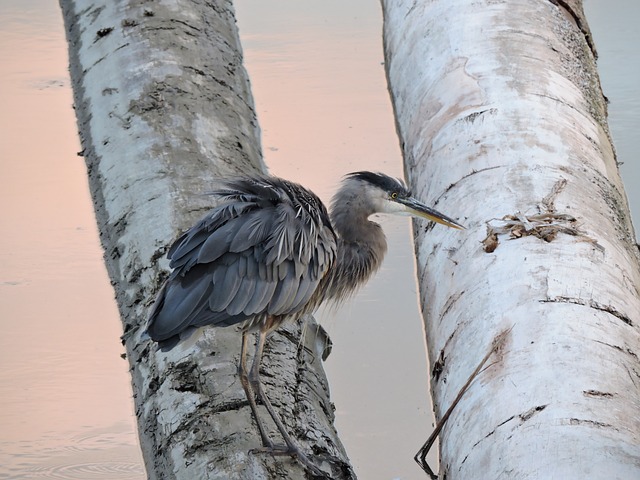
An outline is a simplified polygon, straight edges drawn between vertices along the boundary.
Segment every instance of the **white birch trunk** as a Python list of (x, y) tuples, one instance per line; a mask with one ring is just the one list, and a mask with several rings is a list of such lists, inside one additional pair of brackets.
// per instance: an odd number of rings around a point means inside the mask
[(608, 130), (606, 107), (595, 66), (594, 51), (579, 0), (383, 0), (385, 47), (388, 77), (408, 175), (417, 196), (468, 225), (464, 233), (444, 228), (416, 227), (419, 275), (436, 415), (440, 418), (500, 331), (512, 328), (503, 348), (463, 397), (441, 434), (441, 479), (640, 479), (640, 261), (628, 208)]
[[(233, 9), (230, 1), (122, 1), (100, 0), (88, 2), (61, 0), (67, 30), (76, 112), (106, 261), (124, 324), (123, 339), (131, 369), (140, 440), (149, 479), (186, 479), (307, 478), (304, 470), (294, 459), (247, 452), (262, 445), (236, 373), (240, 347), (238, 329), (207, 329), (167, 353), (159, 352), (152, 341), (141, 339), (150, 305), (167, 272), (165, 253), (171, 242), (211, 206), (211, 197), (205, 196), (219, 176), (262, 170), (259, 134), (248, 78), (244, 69)], [(272, 335), (265, 350), (263, 378), (267, 392), (293, 436), (312, 457), (326, 453), (343, 459), (335, 478), (352, 478), (346, 455), (333, 426), (333, 410), (321, 361), (328, 340), (312, 320), (301, 342), (299, 324)]]

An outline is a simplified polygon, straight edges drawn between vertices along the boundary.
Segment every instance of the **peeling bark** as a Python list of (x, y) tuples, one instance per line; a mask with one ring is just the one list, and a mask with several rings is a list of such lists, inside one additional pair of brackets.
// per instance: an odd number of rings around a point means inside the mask
[(595, 50), (579, 0), (435, 0), (427, 2), (383, 0), (386, 68), (408, 177), (417, 195), (469, 227), (465, 234), (431, 226), (416, 228), (419, 278), (432, 373), (432, 391), (437, 417), (441, 418), (498, 331), (513, 328), (500, 358), (484, 370), (470, 386), (444, 428), (441, 438), (441, 479), (500, 478), (640, 478), (640, 257), (607, 123), (607, 111), (595, 64)]
[[(124, 326), (123, 340), (130, 364), (141, 445), (149, 479), (185, 479), (308, 478), (307, 474), (294, 459), (249, 452), (262, 445), (236, 373), (241, 341), (237, 329), (202, 329), (165, 354), (142, 335), (149, 307), (168, 270), (165, 253), (172, 240), (212, 206), (207, 194), (220, 176), (264, 170), (259, 143), (259, 133), (248, 78), (244, 69), (232, 4), (228, 1), (85, 1), (61, 0), (67, 33), (76, 112), (106, 264), (113, 283)], [(324, 454), (341, 459), (333, 478), (355, 478), (333, 426), (333, 410), (321, 361), (330, 340), (311, 318), (302, 325), (292, 325), (273, 334), (265, 349), (262, 377), (267, 392), (294, 439), (322, 465)]]

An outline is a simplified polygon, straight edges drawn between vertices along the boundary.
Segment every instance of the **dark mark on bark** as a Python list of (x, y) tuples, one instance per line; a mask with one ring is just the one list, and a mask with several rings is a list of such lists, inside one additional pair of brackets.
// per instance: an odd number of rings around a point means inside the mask
[(519, 415), (519, 418), (524, 422), (528, 421), (529, 419), (539, 412), (545, 409), (548, 405), (541, 405), (532, 408), (526, 412), (523, 413)]
[(465, 292), (464, 290), (462, 291), (449, 297), (443, 308), (443, 313), (439, 316), (441, 321), (444, 317)]
[(473, 123), (477, 118), (487, 113), (493, 114), (497, 113), (497, 109), (495, 108), (489, 108), (491, 109), (487, 109), (471, 113), (471, 114), (467, 115), (461, 119), (456, 122), (465, 121), (469, 123)]
[(620, 346), (616, 345), (608, 344), (608, 343), (597, 340), (595, 340), (595, 342), (610, 347), (619, 351), (622, 353), (625, 353), (633, 357), (637, 360), (639, 359), (638, 355), (632, 350), (630, 348), (626, 348), (626, 349)]
[(627, 325), (634, 326), (633, 321), (626, 315), (610, 305), (603, 305), (595, 301), (594, 300), (559, 296), (559, 297), (548, 298), (540, 301), (540, 303), (566, 303), (584, 306), (610, 314), (620, 320)]
[(457, 182), (450, 184), (445, 190), (442, 195), (435, 200), (434, 205), (438, 203), (441, 197), (459, 183), (463, 180), (473, 175), (487, 171), (504, 167), (501, 165), (484, 168), (477, 170), (474, 169), (469, 173), (460, 178)]
[(475, 447), (481, 443), (485, 439), (491, 436), (502, 426), (508, 423), (516, 418), (520, 418), (521, 424), (531, 419), (535, 415), (540, 412), (544, 410), (548, 405), (539, 405), (532, 408), (518, 415), (513, 415), (508, 418), (496, 426), (492, 431), (485, 435), (485, 437), (474, 444), (473, 447)]
[(443, 371), (445, 366), (445, 363), (444, 348), (440, 353), (438, 360), (434, 363), (431, 374), (432, 377), (436, 382), (439, 381), (441, 375)]
[(598, 428), (612, 428), (617, 431), (618, 429), (612, 425), (607, 423), (600, 422), (592, 420), (572, 418), (568, 420), (570, 425), (583, 425), (590, 426)]
[(594, 390), (585, 390), (584, 392), (583, 390), (583, 395), (590, 397), (611, 398), (616, 394)]
[(113, 27), (108, 27), (100, 29), (96, 32), (96, 38), (94, 42), (110, 34), (114, 29)]

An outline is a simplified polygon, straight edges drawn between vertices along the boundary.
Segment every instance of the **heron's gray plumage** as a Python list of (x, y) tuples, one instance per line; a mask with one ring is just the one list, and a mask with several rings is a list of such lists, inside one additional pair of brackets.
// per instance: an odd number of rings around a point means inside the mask
[(341, 300), (347, 298), (379, 268), (387, 249), (386, 239), (380, 225), (368, 219), (376, 212), (421, 214), (405, 207), (417, 205), (432, 217), (450, 226), (461, 227), (454, 221), (416, 202), (402, 181), (378, 173), (356, 172), (346, 176), (340, 188), (332, 200), (330, 217), (318, 196), (299, 185), (276, 177), (258, 176), (225, 181), (224, 187), (212, 193), (219, 198), (219, 204), (172, 245), (168, 253), (172, 272), (161, 291), (151, 312), (148, 332), (153, 340), (162, 341), (171, 338), (187, 328), (208, 325), (226, 326), (241, 323), (248, 329), (264, 326), (270, 317), (272, 328), (289, 319), (312, 311), (324, 300)]
[(230, 325), (244, 322), (248, 328), (259, 326), (269, 316), (288, 316), (305, 313), (316, 306), (309, 304), (309, 299), (333, 264), (336, 256), (336, 237), (324, 206), (315, 195), (298, 185), (271, 177), (254, 177), (228, 181), (223, 189), (214, 192), (221, 202), (173, 244), (168, 253), (173, 270), (152, 310), (148, 332), (153, 339), (161, 341), (177, 335), (186, 328), (207, 325)]
[[(172, 271), (152, 307), (147, 331), (154, 341), (175, 343), (178, 335), (189, 327), (244, 325), (239, 375), (265, 448), (272, 452), (293, 454), (317, 476), (324, 475), (293, 442), (264, 392), (259, 377), (260, 361), (267, 334), (288, 319), (300, 318), (327, 299), (340, 300), (347, 298), (379, 268), (388, 247), (381, 226), (368, 219), (377, 212), (417, 215), (456, 228), (464, 228), (454, 220), (431, 209), (414, 198), (401, 181), (379, 173), (357, 172), (346, 176), (331, 204), (331, 217), (317, 196), (300, 185), (273, 177), (257, 176), (226, 181), (223, 188), (213, 193), (220, 199), (218, 205), (173, 244), (167, 253)], [(275, 447), (258, 415), (256, 396), (268, 410), (286, 444), (286, 448)], [(248, 331), (259, 330), (252, 370), (247, 370)]]

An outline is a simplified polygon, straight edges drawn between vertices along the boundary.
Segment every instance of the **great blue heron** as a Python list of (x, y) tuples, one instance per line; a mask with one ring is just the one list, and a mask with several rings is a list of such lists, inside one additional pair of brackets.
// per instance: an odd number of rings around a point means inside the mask
[[(387, 248), (385, 237), (380, 225), (369, 220), (370, 215), (378, 212), (419, 216), (458, 229), (464, 228), (461, 224), (417, 201), (401, 181), (382, 174), (363, 171), (348, 174), (332, 200), (330, 216), (319, 197), (300, 185), (270, 176), (257, 176), (228, 180), (215, 194), (221, 202), (173, 244), (168, 253), (172, 272), (159, 293), (150, 315), (148, 332), (153, 341), (170, 341), (189, 328), (208, 325), (219, 326), (242, 324), (243, 330), (239, 375), (265, 449), (275, 454), (289, 454), (296, 457), (315, 474), (323, 474), (294, 443), (274, 410), (261, 385), (259, 371), (265, 338), (285, 321), (298, 319), (315, 310), (324, 300), (342, 300), (351, 294), (379, 268)], [(268, 410), (287, 446), (275, 446), (268, 436), (257, 411), (256, 395)], [(248, 333), (258, 331), (258, 339), (251, 369), (247, 369)]]

